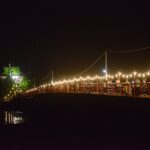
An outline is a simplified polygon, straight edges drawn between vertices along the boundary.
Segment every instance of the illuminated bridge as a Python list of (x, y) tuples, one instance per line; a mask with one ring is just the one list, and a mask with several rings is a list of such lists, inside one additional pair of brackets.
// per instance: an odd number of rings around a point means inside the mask
[[(87, 68), (80, 73), (71, 78), (65, 79), (58, 81), (53, 82), (53, 78), (51, 83), (47, 83), (26, 91), (25, 95), (32, 95), (42, 93), (85, 93), (98, 94), (105, 95), (134, 96), (145, 96), (149, 97), (150, 95), (150, 71), (145, 72), (143, 73), (139, 73), (135, 71), (132, 72), (128, 74), (126, 74), (119, 72), (114, 75), (112, 75), (108, 74), (107, 57), (108, 53), (118, 53), (122, 54), (127, 53), (132, 53), (139, 52), (150, 49), (150, 47), (145, 47), (143, 48), (131, 50), (117, 51), (106, 51), (92, 64)], [(94, 75), (96, 76), (83, 76), (83, 74), (87, 74), (89, 70), (99, 62), (104, 55), (105, 57), (105, 65), (104, 76)]]
[(32, 96), (36, 94), (45, 93), (89, 93), (94, 94), (109, 95), (128, 96), (145, 96), (149, 97), (150, 95), (150, 81), (149, 83), (150, 75), (150, 71), (143, 73), (138, 73), (134, 71), (133, 73), (129, 74), (124, 74), (120, 72), (119, 72), (115, 75), (107, 75), (107, 79), (106, 80), (106, 76), (99, 76), (97, 75), (92, 77), (90, 76), (83, 77), (81, 76), (78, 78), (66, 79), (41, 85), (38, 87), (36, 87), (27, 91), (26, 91), (25, 95)]
[[(93, 63), (87, 68), (80, 73), (75, 75), (72, 77), (56, 81), (53, 80), (53, 74), (52, 77), (52, 81), (49, 83), (43, 84), (37, 87), (35, 87), (21, 94), (23, 96), (31, 96), (43, 93), (86, 93), (104, 95), (128, 96), (133, 96), (150, 97), (150, 71), (145, 72), (141, 73), (134, 71), (128, 74), (126, 74), (119, 72), (114, 75), (108, 74), (107, 57), (108, 52), (111, 53), (122, 53), (120, 54), (143, 51), (149, 49), (150, 49), (150, 47), (146, 47), (144, 48), (132, 50), (127, 50), (119, 52), (117, 51), (106, 51)], [(102, 76), (98, 75), (92, 76), (86, 75), (90, 69), (94, 66), (100, 61), (103, 56), (105, 56), (105, 66), (104, 75)]]

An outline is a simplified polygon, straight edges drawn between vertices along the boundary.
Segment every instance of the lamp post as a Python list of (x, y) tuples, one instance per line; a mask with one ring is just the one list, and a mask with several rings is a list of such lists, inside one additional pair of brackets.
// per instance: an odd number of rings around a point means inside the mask
[(120, 76), (123, 74), (120, 72), (118, 73), (119, 77), (119, 81), (120, 80)]
[(52, 69), (51, 73), (52, 77), (51, 78), (51, 82), (53, 85), (54, 81), (54, 71)]
[(11, 78), (12, 75), (11, 64), (9, 64), (9, 74)]
[(134, 81), (137, 74), (137, 72), (135, 70), (133, 73), (134, 77)]
[(106, 81), (107, 81), (107, 77), (108, 78), (106, 69), (103, 69), (103, 72), (105, 76)]

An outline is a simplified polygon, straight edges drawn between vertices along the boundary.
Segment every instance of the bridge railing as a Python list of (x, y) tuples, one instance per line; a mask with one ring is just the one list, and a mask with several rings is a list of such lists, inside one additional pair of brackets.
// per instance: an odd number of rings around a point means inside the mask
[(33, 95), (43, 93), (89, 93), (105, 95), (109, 95), (124, 96), (150, 96), (150, 82), (144, 83), (122, 83), (118, 84), (114, 83), (103, 83), (99, 81), (81, 81), (83, 82), (68, 83), (64, 84), (60, 84), (56, 85), (48, 84), (44, 86), (42, 86), (26, 91), (27, 92), (23, 94), (26, 95)]

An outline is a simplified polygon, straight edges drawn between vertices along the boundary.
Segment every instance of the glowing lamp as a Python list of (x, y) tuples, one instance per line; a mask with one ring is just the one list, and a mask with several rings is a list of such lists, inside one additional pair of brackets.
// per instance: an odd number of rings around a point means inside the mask
[(117, 73), (115, 76), (118, 77)]
[(119, 74), (118, 72), (119, 76), (123, 73), (119, 72)]
[(125, 76), (126, 75), (122, 75), (123, 79)]
[(111, 76), (111, 79), (114, 79), (114, 76)]
[(106, 73), (106, 70), (104, 68), (103, 73)]
[(138, 73), (134, 71), (133, 73), (135, 77), (137, 74)]
[(13, 75), (12, 78), (13, 80), (17, 80), (21, 77), (17, 75)]

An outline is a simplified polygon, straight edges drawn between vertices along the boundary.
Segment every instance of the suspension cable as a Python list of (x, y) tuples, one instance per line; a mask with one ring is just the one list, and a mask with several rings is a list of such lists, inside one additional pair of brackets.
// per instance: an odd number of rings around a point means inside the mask
[(81, 72), (72, 76), (72, 77), (77, 76), (83, 75), (82, 74), (87, 72), (88, 71), (100, 61), (105, 54), (105, 52), (104, 52), (98, 57), (99, 58), (95, 60), (97, 61), (95, 61), (88, 67)]
[(149, 49), (150, 49), (150, 45), (149, 47), (145, 47), (137, 49), (126, 50), (120, 51), (116, 51), (108, 50), (109, 53), (121, 53), (119, 54), (126, 53), (131, 53), (143, 51)]

